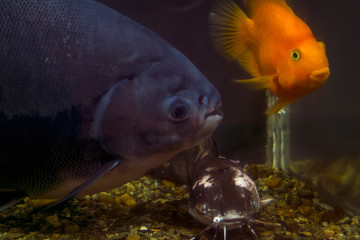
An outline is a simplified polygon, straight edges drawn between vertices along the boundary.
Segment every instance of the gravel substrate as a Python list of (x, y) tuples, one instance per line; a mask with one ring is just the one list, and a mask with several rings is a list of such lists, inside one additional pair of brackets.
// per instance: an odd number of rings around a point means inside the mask
[[(71, 200), (57, 208), (42, 212), (38, 211), (44, 208), (48, 201), (28, 199), (12, 208), (0, 213), (0, 239), (49, 239), (54, 240), (77, 239), (124, 239), (128, 240), (149, 239), (190, 239), (200, 233), (206, 227), (199, 223), (188, 214), (187, 207), (187, 202), (189, 187), (144, 175), (140, 180), (131, 182), (111, 191)], [(244, 171), (256, 181), (258, 187), (259, 195), (263, 198), (273, 198), (271, 202), (263, 206), (260, 211), (255, 217), (263, 221), (281, 224), (281, 228), (257, 225), (252, 227), (257, 235), (257, 239), (272, 239), (281, 240), (290, 239), (360, 239), (360, 216), (350, 217), (342, 209), (334, 207), (319, 199), (318, 194), (311, 189), (310, 185), (305, 183), (278, 170), (269, 168), (263, 165), (245, 166)], [(256, 237), (248, 229), (244, 228), (228, 232), (228, 239), (256, 239)], [(199, 237), (203, 240), (213, 238), (215, 231), (209, 231)], [(217, 236), (221, 239), (223, 234), (219, 232)]]

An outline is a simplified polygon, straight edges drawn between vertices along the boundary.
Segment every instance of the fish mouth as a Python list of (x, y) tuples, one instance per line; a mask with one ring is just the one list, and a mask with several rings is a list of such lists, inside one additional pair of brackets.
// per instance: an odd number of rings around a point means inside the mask
[(310, 79), (315, 81), (322, 82), (326, 80), (329, 76), (330, 75), (330, 71), (328, 67), (324, 67), (326, 68), (322, 68), (318, 70), (312, 72), (310, 76)]
[(222, 104), (223, 103), (219, 102), (214, 106), (215, 107), (208, 110), (208, 111), (205, 115), (205, 119), (209, 118), (207, 117), (217, 116), (223, 118), (223, 113), (220, 109), (220, 108)]
[(202, 136), (205, 137), (212, 133), (217, 127), (223, 118), (223, 112), (220, 110), (221, 102), (218, 102), (213, 108), (209, 108), (205, 114), (203, 124), (200, 130), (197, 134), (198, 136)]

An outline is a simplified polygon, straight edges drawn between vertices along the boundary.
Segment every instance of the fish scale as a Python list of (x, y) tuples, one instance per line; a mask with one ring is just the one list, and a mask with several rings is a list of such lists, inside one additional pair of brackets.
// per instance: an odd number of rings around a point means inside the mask
[[(0, 76), (5, 75), (8, 90), (13, 85), (13, 90), (4, 96), (14, 96), (19, 84), (22, 84), (25, 80), (39, 81), (39, 84), (33, 84), (28, 90), (23, 92), (16, 109), (14, 98), (11, 105), (11, 112), (23, 111), (22, 102), (31, 100), (35, 111), (39, 109), (39, 104), (47, 104), (52, 107), (46, 111), (44, 106), (40, 107), (44, 114), (51, 113), (55, 110), (67, 108), (75, 103), (85, 103), (90, 100), (85, 94), (92, 96), (96, 91), (100, 94), (108, 89), (117, 77), (133, 74), (136, 70), (135, 66), (147, 61), (155, 61), (162, 57), (161, 48), (157, 40), (157, 35), (149, 35), (148, 43), (157, 45), (157, 52), (146, 53), (146, 42), (134, 50), (143, 52), (143, 59), (133, 62), (126, 62), (126, 57), (133, 54), (134, 48), (130, 42), (123, 39), (127, 34), (129, 38), (141, 39), (142, 35), (135, 31), (130, 31), (125, 28), (133, 28), (134, 22), (101, 4), (97, 4), (96, 8), (92, 7), (94, 5), (93, 1), (50, 1), (46, 4), (35, 1), (9, 3), (12, 1), (0, 1), (3, 7), (10, 10), (15, 5), (12, 14), (2, 14), (1, 21), (4, 25), (0, 31), (3, 40), (12, 39), (8, 44), (1, 42), (5, 49), (7, 58), (1, 58), (2, 71)], [(78, 98), (70, 95), (72, 88), (68, 81), (58, 79), (73, 79), (88, 91), (81, 94)], [(86, 81), (90, 78), (97, 78), (95, 77), (106, 76), (102, 81)], [(44, 89), (52, 92), (37, 99)], [(9, 74), (3, 75), (3, 71), (11, 72), (13, 78), (9, 79)], [(22, 15), (23, 19), (11, 20), (18, 15)], [(94, 87), (85, 88), (85, 84), (93, 84)], [(127, 67), (121, 67), (117, 66), (118, 61)], [(57, 87), (48, 88), (48, 86), (56, 83)], [(14, 23), (9, 26), (5, 26), (6, 22)], [(4, 105), (0, 103), (0, 107), (4, 110)], [(25, 4), (22, 9), (17, 6)], [(114, 48), (121, 43), (122, 47)], [(12, 15), (10, 19), (5, 15)], [(18, 72), (14, 77), (14, 71)]]

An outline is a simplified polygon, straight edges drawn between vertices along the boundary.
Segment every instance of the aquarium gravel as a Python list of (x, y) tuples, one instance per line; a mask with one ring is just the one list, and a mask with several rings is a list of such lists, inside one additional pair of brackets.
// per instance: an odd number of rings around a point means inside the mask
[[(57, 208), (41, 211), (50, 202), (46, 200), (35, 200), (28, 198), (16, 206), (0, 213), (0, 239), (46, 239), (55, 240), (78, 239), (111, 239), (115, 240), (164, 239), (190, 239), (198, 234), (206, 227), (199, 223), (188, 214), (187, 203), (189, 187), (149, 176), (145, 176), (137, 180), (126, 184), (113, 190), (70, 200)], [(284, 173), (284, 172), (261, 165), (246, 165), (243, 170), (253, 178), (257, 185), (259, 194), (263, 198), (269, 198), (273, 200), (262, 206), (260, 211), (255, 217), (263, 221), (282, 224), (280, 228), (269, 226), (265, 227), (260, 225), (252, 226), (258, 238), (263, 239), (289, 240), (294, 239), (360, 239), (360, 216), (348, 216), (342, 209), (328, 204), (326, 199), (321, 199), (308, 183), (299, 180)], [(248, 231), (239, 229), (228, 232), (228, 239), (257, 239)], [(201, 240), (213, 239), (215, 231), (211, 230), (199, 236)], [(218, 233), (218, 238), (222, 239), (222, 234)]]

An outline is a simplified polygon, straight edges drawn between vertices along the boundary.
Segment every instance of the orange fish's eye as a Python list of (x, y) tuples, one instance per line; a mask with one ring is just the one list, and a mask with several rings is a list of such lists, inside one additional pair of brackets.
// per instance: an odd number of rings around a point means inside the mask
[(297, 61), (301, 58), (301, 54), (299, 50), (296, 49), (291, 52), (291, 56), (292, 60)]

